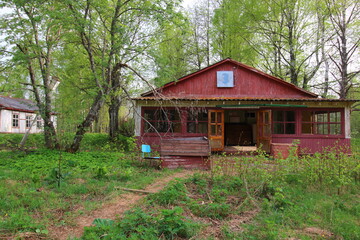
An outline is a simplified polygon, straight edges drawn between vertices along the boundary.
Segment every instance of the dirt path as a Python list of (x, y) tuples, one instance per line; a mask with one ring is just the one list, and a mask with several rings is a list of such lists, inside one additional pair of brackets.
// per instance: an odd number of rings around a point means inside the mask
[[(72, 226), (50, 227), (49, 231), (51, 239), (65, 240), (72, 237), (79, 237), (82, 235), (84, 227), (91, 226), (92, 222), (97, 218), (110, 219), (114, 219), (118, 216), (120, 216), (126, 211), (131, 209), (139, 200), (143, 199), (146, 195), (139, 193), (128, 192), (120, 195), (110, 202), (102, 204), (102, 207), (83, 216), (79, 216), (75, 221), (77, 226), (71, 227)], [(146, 191), (157, 192), (161, 190), (172, 180), (176, 178), (184, 178), (194, 173), (194, 171), (188, 170), (183, 170), (180, 172), (178, 172), (166, 177), (159, 179), (154, 183), (148, 186), (144, 190)]]

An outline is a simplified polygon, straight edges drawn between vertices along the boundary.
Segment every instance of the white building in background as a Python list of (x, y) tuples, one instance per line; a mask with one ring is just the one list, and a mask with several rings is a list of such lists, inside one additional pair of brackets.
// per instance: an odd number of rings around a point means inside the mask
[[(37, 117), (38, 108), (35, 103), (30, 100), (17, 98), (13, 98), (4, 96), (0, 96), (0, 133), (26, 133), (30, 128), (30, 133), (39, 133), (43, 131), (43, 119), (38, 115)], [(54, 115), (50, 118), (54, 123), (56, 127), (56, 116)], [(34, 118), (37, 118), (35, 123), (33, 124)]]

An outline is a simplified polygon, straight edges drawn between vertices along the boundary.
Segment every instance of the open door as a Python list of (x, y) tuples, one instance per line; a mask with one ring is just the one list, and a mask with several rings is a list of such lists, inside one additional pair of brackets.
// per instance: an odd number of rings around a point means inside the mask
[(210, 144), (211, 150), (212, 151), (223, 151), (224, 149), (224, 110), (209, 110), (208, 113), (208, 136)]
[(259, 110), (257, 114), (257, 147), (261, 147), (262, 150), (268, 153), (270, 152), (272, 135), (271, 137), (271, 122), (272, 124), (271, 110)]

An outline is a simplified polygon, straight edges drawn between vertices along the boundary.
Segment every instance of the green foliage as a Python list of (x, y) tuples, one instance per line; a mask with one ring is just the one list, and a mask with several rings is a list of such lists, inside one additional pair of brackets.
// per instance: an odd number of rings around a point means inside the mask
[(153, 194), (150, 198), (153, 202), (163, 206), (170, 205), (177, 203), (178, 204), (179, 203), (187, 200), (187, 191), (183, 182), (181, 181), (175, 181), (169, 185), (162, 191), (158, 193)]
[[(72, 212), (74, 205), (84, 205), (85, 210), (87, 205), (99, 204), (115, 191), (114, 186), (121, 186), (131, 188), (141, 188), (147, 185), (160, 176), (168, 173), (168, 171), (159, 171), (148, 168), (140, 163), (136, 157), (129, 154), (118, 152), (81, 152), (74, 154), (63, 152), (61, 159), (61, 174), (58, 168), (60, 153), (56, 151), (41, 149), (26, 153), (22, 152), (0, 151), (0, 224), (1, 234), (11, 234), (22, 231), (37, 232), (44, 235), (49, 224), (62, 224), (61, 220), (66, 222), (76, 213)], [(56, 215), (60, 212), (69, 212), (60, 219)], [(54, 185), (61, 179), (61, 186)]]
[(196, 202), (192, 202), (190, 206), (191, 211), (196, 215), (202, 217), (208, 217), (214, 219), (223, 219), (227, 217), (231, 212), (231, 207), (229, 204), (225, 203), (215, 203), (217, 202), (209, 203), (205, 203), (207, 204), (200, 202), (201, 203)]
[[(115, 141), (110, 141), (107, 134), (99, 133), (87, 133), (84, 137), (81, 144), (81, 150), (84, 151), (134, 151), (136, 148), (135, 138), (131, 137), (127, 137), (123, 135), (118, 135)], [(0, 134), (0, 149), (15, 149), (19, 144), (24, 134)], [(32, 149), (39, 149), (44, 147), (44, 138), (42, 134), (30, 134), (25, 144), (25, 148)], [(64, 145), (70, 144), (74, 135), (70, 133), (63, 133), (58, 136), (61, 138), (61, 143)]]
[(138, 208), (128, 211), (125, 215), (119, 222), (108, 224), (98, 224), (94, 227), (90, 227), (86, 228), (82, 239), (93, 239), (102, 237), (105, 239), (157, 239), (161, 238), (166, 239), (189, 238), (194, 235), (197, 228), (197, 224), (187, 220), (182, 216), (183, 209), (179, 207), (176, 207), (172, 209), (165, 209), (155, 212), (150, 212), (148, 213)]
[[(20, 143), (24, 135), (22, 134), (0, 134), (0, 149), (14, 149), (19, 146)], [(42, 134), (30, 134), (28, 137), (27, 142), (26, 140), (25, 148), (42, 148), (44, 145), (44, 138)]]

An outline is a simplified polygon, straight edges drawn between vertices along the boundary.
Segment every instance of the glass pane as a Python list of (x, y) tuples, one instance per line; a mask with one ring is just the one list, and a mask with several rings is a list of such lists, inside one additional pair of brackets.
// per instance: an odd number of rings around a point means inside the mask
[(171, 131), (175, 133), (180, 133), (182, 132), (181, 123), (179, 122), (174, 122), (176, 123), (172, 123), (171, 126), (171, 128), (172, 126)]
[(206, 122), (202, 122), (198, 124), (198, 133), (207, 133), (208, 124)]
[[(151, 123), (145, 122), (144, 127), (144, 132), (148, 133), (155, 132), (155, 131), (154, 127), (149, 124)], [(152, 122), (151, 124), (153, 124)]]
[(221, 123), (222, 121), (222, 113), (221, 112), (217, 112), (217, 123)]
[(216, 113), (215, 112), (211, 112), (211, 123), (216, 123)]
[(208, 115), (206, 111), (203, 111), (199, 113), (198, 116), (198, 121), (207, 121), (208, 119)]
[(216, 125), (211, 125), (211, 135), (214, 136), (216, 135)]
[(319, 124), (315, 125), (317, 126), (317, 133), (320, 134), (328, 134), (328, 124)]
[(283, 112), (284, 111), (273, 111), (273, 120), (278, 122), (280, 121), (284, 121)]
[(187, 120), (190, 121), (195, 121), (196, 118), (195, 113), (194, 113), (190, 111), (188, 111), (187, 114)]
[(315, 122), (328, 122), (327, 116), (327, 112), (322, 111), (318, 111), (316, 112), (315, 113)]
[(284, 134), (284, 127), (283, 123), (274, 123), (274, 132), (272, 133), (277, 134)]
[(157, 115), (154, 117), (157, 117), (157, 120), (164, 121), (168, 121), (167, 111), (161, 110), (157, 111), (155, 114)]
[(330, 115), (330, 122), (341, 122), (341, 117), (340, 112), (331, 112)]
[(264, 125), (264, 136), (267, 137), (271, 136), (271, 129), (270, 125), (266, 125), (265, 127)]
[(295, 123), (286, 123), (285, 126), (285, 134), (295, 134)]
[(156, 122), (156, 130), (159, 132), (168, 132), (170, 131), (170, 127), (168, 122), (162, 121), (158, 121), (160, 122)]
[(264, 115), (264, 122), (265, 124), (269, 124), (270, 120), (270, 117), (268, 112), (265, 112)]
[(305, 134), (313, 134), (312, 124), (310, 123), (303, 123), (302, 126), (302, 133)]
[(187, 125), (187, 132), (190, 133), (196, 133), (196, 126), (195, 122), (188, 122)]
[(339, 124), (330, 124), (330, 134), (335, 135), (341, 134), (341, 125)]
[(302, 122), (312, 122), (313, 116), (312, 117), (313, 113), (314, 112), (308, 111), (303, 111), (302, 114)]
[(152, 110), (144, 110), (144, 118), (147, 120), (156, 120), (155, 117), (155, 110), (151, 109)]
[(222, 126), (221, 125), (217, 125), (217, 135), (222, 135)]
[(178, 121), (180, 121), (181, 117), (180, 119), (180, 110), (175, 109), (173, 110), (169, 110), (168, 112), (169, 116), (169, 120)]
[(286, 111), (285, 114), (287, 123), (288, 122), (294, 122), (295, 120), (295, 112), (293, 111)]

